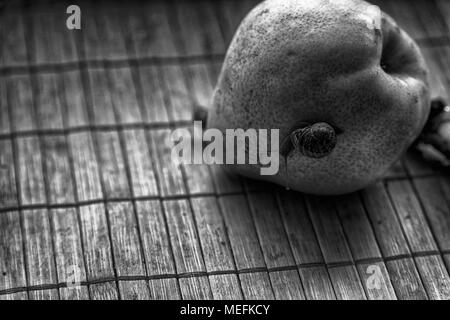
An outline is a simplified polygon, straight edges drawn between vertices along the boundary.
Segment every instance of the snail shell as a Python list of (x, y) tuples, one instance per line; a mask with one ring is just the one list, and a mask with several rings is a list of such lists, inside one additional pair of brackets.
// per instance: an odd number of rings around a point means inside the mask
[(337, 142), (336, 132), (332, 126), (324, 122), (318, 122), (303, 128), (297, 129), (290, 134), (290, 138), (293, 146), (303, 154), (303, 155), (314, 158), (321, 158), (330, 154), (335, 147)]

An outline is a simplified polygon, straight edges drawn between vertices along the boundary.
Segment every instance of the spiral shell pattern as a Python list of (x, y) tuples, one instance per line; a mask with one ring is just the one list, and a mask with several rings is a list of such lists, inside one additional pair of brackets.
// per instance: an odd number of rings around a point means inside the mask
[(332, 126), (324, 122), (320, 122), (298, 129), (291, 133), (290, 137), (293, 145), (296, 149), (300, 151), (303, 155), (314, 158), (321, 158), (330, 154), (336, 145), (337, 141), (336, 132)]

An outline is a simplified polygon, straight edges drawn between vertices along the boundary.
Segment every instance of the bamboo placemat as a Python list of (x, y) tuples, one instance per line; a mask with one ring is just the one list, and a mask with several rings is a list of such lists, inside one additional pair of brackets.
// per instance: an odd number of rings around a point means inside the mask
[[(170, 160), (169, 130), (191, 124), (193, 106), (208, 104), (228, 44), (239, 21), (257, 1), (183, 1), (93, 5), (81, 2), (82, 30), (68, 30), (65, 26), (67, 6), (58, 1), (39, 5), (15, 2), (1, 12), (0, 35), (0, 299), (279, 299), (450, 299), (450, 178), (409, 153), (393, 167), (384, 180), (358, 193), (337, 197), (309, 196), (227, 174), (221, 168), (198, 165), (177, 167)], [(405, 1), (376, 1), (383, 10), (391, 14), (420, 44), (431, 68), (433, 96), (448, 97), (450, 85), (450, 2), (443, 0)], [(76, 276), (81, 286), (66, 286)]]

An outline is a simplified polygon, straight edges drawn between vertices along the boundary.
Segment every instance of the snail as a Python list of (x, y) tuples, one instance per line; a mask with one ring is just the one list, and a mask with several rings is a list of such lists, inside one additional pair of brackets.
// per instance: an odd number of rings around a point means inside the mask
[(281, 147), (281, 153), (285, 158), (293, 149), (297, 149), (302, 155), (313, 158), (321, 158), (330, 154), (335, 147), (337, 142), (337, 133), (334, 127), (325, 122), (318, 122), (311, 124), (303, 124), (303, 126), (292, 131), (284, 140)]

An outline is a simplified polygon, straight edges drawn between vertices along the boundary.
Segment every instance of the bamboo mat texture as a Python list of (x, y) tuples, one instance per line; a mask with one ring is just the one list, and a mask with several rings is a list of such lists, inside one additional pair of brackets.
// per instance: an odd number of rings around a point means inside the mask
[[(309, 196), (225, 173), (221, 168), (199, 165), (175, 166), (171, 160), (169, 135), (172, 129), (192, 125), (193, 105), (208, 105), (228, 43), (240, 20), (258, 2), (253, 0), (224, 1), (106, 2), (101, 5), (80, 2), (82, 30), (67, 30), (66, 4), (56, 0), (41, 4), (10, 2), (0, 12), (0, 299), (450, 299), (450, 177), (428, 166), (412, 154), (407, 154), (391, 169), (383, 180), (360, 192), (338, 197)], [(450, 0), (392, 1), (377, 0), (376, 4), (393, 16), (419, 43), (431, 69), (433, 96), (448, 97), (450, 86)]]

